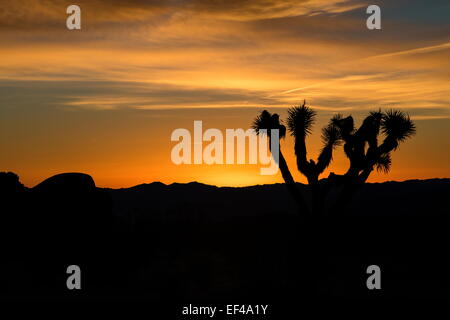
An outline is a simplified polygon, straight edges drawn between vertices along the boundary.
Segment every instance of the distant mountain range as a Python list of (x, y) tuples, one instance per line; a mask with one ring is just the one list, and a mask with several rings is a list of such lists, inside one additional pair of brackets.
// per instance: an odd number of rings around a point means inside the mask
[[(289, 299), (333, 297), (365, 298), (380, 297), (449, 297), (450, 280), (445, 276), (450, 267), (447, 257), (450, 219), (450, 179), (417, 180), (366, 184), (344, 216), (332, 211), (333, 216), (317, 218), (300, 215), (284, 184), (263, 185), (237, 188), (219, 187), (196, 183), (166, 185), (158, 182), (122, 189), (97, 188), (91, 176), (79, 173), (66, 173), (51, 177), (31, 189), (24, 187), (14, 173), (0, 173), (0, 192), (2, 199), (1, 247), (3, 258), (0, 262), (0, 272), (5, 275), (0, 291), (0, 297), (29, 297), (71, 299), (79, 297), (66, 289), (66, 266), (75, 263), (81, 266), (85, 283), (80, 297), (88, 299), (98, 297), (128, 298), (136, 297), (157, 301), (223, 301), (255, 299), (273, 301)], [(366, 268), (373, 263), (379, 265), (383, 271), (383, 290), (375, 295), (366, 288)]]
[[(175, 183), (168, 185), (158, 182), (143, 184), (129, 188), (119, 189), (104, 189), (112, 195), (114, 211), (117, 215), (129, 214), (141, 217), (149, 214), (165, 216), (169, 218), (171, 214), (182, 213), (196, 215), (197, 219), (211, 219), (230, 218), (238, 216), (244, 216), (288, 214), (295, 214), (295, 204), (283, 184), (260, 185), (245, 187), (218, 187), (195, 182), (183, 184)], [(400, 182), (367, 183), (359, 194), (355, 197), (349, 215), (362, 216), (436, 216), (450, 214), (449, 198), (450, 194), (450, 179), (411, 180)], [(298, 187), (306, 189), (302, 183)]]

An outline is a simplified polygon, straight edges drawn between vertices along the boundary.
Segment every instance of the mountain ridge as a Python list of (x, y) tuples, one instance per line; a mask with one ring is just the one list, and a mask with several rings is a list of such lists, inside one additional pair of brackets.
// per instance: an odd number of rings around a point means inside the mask
[[(189, 183), (173, 183), (169, 185), (158, 183), (142, 184), (131, 188), (113, 189), (109, 188), (105, 189), (112, 197), (116, 214), (128, 214), (132, 211), (134, 215), (147, 216), (150, 212), (152, 216), (180, 215), (188, 215), (194, 211), (197, 216), (201, 215), (209, 219), (212, 213), (226, 217), (255, 215), (296, 214), (296, 204), (289, 194), (284, 184), (280, 183), (239, 187), (220, 187), (194, 182)], [(450, 214), (450, 210), (446, 200), (450, 191), (450, 178), (438, 178), (422, 180), (416, 179), (399, 182), (391, 181), (380, 183), (367, 183), (355, 197), (349, 209), (349, 216), (378, 216), (382, 215), (395, 216), (420, 216), (426, 213), (430, 215), (441, 215)], [(299, 189), (308, 194), (308, 187), (297, 182)]]
[[(244, 186), (218, 186), (201, 182), (196, 181), (186, 182), (178, 182), (166, 183), (159, 181), (152, 181), (154, 182), (143, 183), (128, 187), (121, 187), (117, 188), (109, 187), (97, 187), (101, 189), (114, 190), (134, 189), (141, 187), (151, 186), (156, 185), (168, 187), (174, 186), (185, 185), (199, 185), (208, 187), (212, 187), (221, 189), (223, 188), (236, 189), (240, 189), (258, 187), (271, 186), (284, 185), (284, 182), (264, 184), (259, 184)], [(423, 182), (438, 182), (440, 181), (449, 182), (450, 178), (429, 178), (427, 179), (410, 179), (401, 181), (393, 180), (389, 180), (381, 182), (366, 182), (366, 184), (371, 185), (375, 185), (395, 183), (400, 183)], [(308, 185), (300, 182), (296, 182), (297, 185), (304, 186)], [(327, 179), (322, 179), (318, 181), (326, 180)]]

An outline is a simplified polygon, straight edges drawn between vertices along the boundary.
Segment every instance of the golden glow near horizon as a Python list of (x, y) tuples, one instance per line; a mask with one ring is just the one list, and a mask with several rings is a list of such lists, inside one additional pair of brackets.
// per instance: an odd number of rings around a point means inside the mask
[[(56, 173), (71, 171), (85, 172), (92, 175), (99, 186), (124, 187), (155, 181), (167, 183), (196, 181), (223, 186), (237, 186), (282, 182), (281, 175), (259, 176), (259, 165), (175, 165), (170, 161), (171, 133), (176, 128), (192, 129), (194, 120), (202, 120), (205, 128), (248, 128), (259, 111), (267, 109), (286, 117), (286, 108), (305, 100), (318, 111), (318, 120), (308, 141), (309, 156), (315, 158), (320, 148), (320, 129), (334, 113), (352, 114), (359, 124), (369, 110), (394, 107), (407, 111), (416, 122), (418, 134), (393, 153), (393, 165), (390, 174), (373, 173), (368, 181), (419, 179), (450, 176), (450, 38), (449, 5), (443, 4), (430, 7), (425, 1), (393, 2), (383, 1), (377, 4), (382, 8), (382, 30), (368, 30), (365, 24), (367, 3), (363, 1), (279, 1), (275, 0), (214, 2), (201, 0), (144, 2), (135, 0), (121, 1), (77, 1), (82, 11), (82, 31), (68, 31), (65, 26), (67, 1), (55, 0), (44, 2), (22, 0), (0, 5), (0, 91), (0, 169), (17, 172), (25, 184), (31, 186)], [(298, 182), (306, 182), (295, 168), (292, 137), (282, 140), (282, 150)], [(349, 164), (340, 147), (324, 177), (331, 171), (342, 174)]]

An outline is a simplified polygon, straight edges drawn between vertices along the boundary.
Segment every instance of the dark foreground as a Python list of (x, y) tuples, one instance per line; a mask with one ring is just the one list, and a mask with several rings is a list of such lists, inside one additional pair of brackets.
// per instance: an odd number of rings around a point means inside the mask
[[(59, 299), (63, 300), (138, 299), (171, 304), (241, 303), (270, 304), (329, 299), (450, 298), (450, 281), (446, 275), (450, 270), (448, 255), (450, 211), (448, 204), (450, 180), (434, 180), (368, 185), (348, 212), (336, 212), (331, 216), (314, 218), (299, 216), (282, 185), (241, 188), (218, 188), (194, 183), (185, 185), (177, 184), (169, 186), (157, 183), (118, 190), (98, 189), (89, 176), (78, 174), (55, 176), (31, 189), (4, 183), (2, 187), (2, 228), (0, 273), (1, 277), (0, 295), (1, 299)], [(77, 265), (81, 268), (82, 290), (67, 290), (68, 265)], [(381, 290), (368, 290), (366, 268), (377, 264), (381, 269)]]

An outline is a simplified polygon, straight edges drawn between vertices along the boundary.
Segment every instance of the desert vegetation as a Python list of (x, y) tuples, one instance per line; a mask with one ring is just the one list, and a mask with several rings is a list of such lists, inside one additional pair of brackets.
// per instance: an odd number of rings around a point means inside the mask
[[(392, 159), (391, 153), (398, 149), (400, 144), (405, 141), (416, 133), (416, 128), (409, 115), (399, 110), (375, 111), (370, 112), (357, 129), (355, 122), (351, 115), (345, 117), (341, 114), (334, 115), (322, 130), (322, 147), (317, 160), (308, 159), (306, 141), (307, 136), (311, 134), (316, 119), (317, 113), (304, 102), (300, 105), (288, 109), (287, 128), (280, 119), (278, 114), (263, 110), (254, 120), (252, 126), (258, 134), (266, 131), (270, 139), (270, 130), (278, 129), (280, 140), (286, 136), (286, 131), (290, 132), (295, 141), (294, 148), (297, 170), (306, 177), (310, 192), (306, 194), (301, 192), (295, 182), (284, 157), (280, 149), (279, 166), (282, 176), (289, 191), (297, 203), (302, 214), (320, 215), (334, 211), (344, 212), (354, 195), (364, 184), (373, 170), (381, 171), (386, 173), (390, 171)], [(333, 152), (337, 146), (343, 146), (344, 151), (349, 160), (349, 168), (344, 174), (331, 173), (327, 178), (319, 180), (320, 176), (331, 163), (333, 159)], [(330, 192), (335, 194), (333, 203), (328, 203), (327, 199)]]

